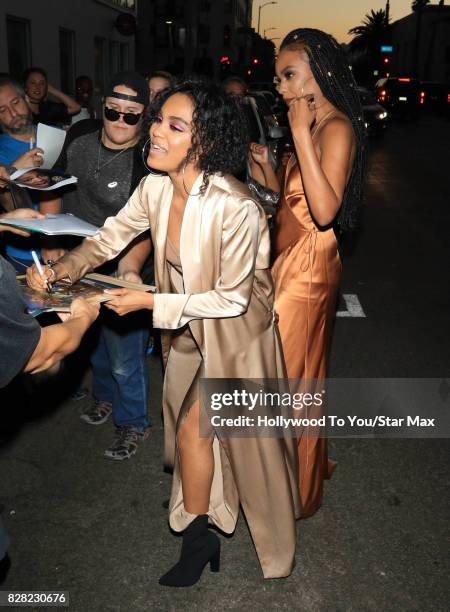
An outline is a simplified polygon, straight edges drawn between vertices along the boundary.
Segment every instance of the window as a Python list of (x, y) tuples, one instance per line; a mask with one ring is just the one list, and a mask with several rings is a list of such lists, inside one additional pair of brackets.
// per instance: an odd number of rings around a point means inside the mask
[(169, 45), (169, 41), (168, 31), (170, 26), (163, 22), (159, 20), (156, 24), (156, 47), (165, 47)]
[(120, 46), (120, 70), (128, 70), (129, 66), (129, 44), (127, 43), (121, 43)]
[(445, 61), (446, 63), (450, 63), (450, 45), (447, 45), (445, 48)]
[(198, 27), (198, 43), (201, 44), (209, 44), (210, 40), (210, 32), (209, 27), (203, 24), (199, 24)]
[(119, 72), (120, 68), (120, 43), (117, 41), (109, 41), (109, 73), (110, 77), (115, 73)]
[(102, 92), (104, 91), (105, 83), (105, 41), (103, 38), (95, 37), (94, 40), (94, 86)]
[(31, 63), (30, 42), (30, 24), (28, 20), (7, 16), (6, 20), (7, 36), (7, 42), (9, 69), (9, 73), (16, 79), (21, 80), (22, 74), (26, 68), (30, 67)]
[(185, 47), (186, 43), (186, 27), (182, 26), (178, 28), (178, 45), (183, 48)]
[(132, 11), (136, 11), (136, 0), (99, 0), (103, 3), (112, 5), (118, 8), (127, 10)]
[(230, 47), (231, 31), (230, 27), (229, 25), (225, 25), (223, 29), (223, 46), (226, 48)]
[(71, 30), (61, 28), (59, 32), (60, 62), (60, 74), (61, 90), (65, 93), (72, 94), (74, 93), (75, 79), (75, 73), (76, 69), (75, 64), (75, 33)]

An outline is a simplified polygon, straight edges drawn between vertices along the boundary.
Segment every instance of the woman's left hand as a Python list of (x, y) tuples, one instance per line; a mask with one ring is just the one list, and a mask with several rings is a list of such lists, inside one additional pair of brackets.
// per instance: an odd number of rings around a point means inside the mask
[(316, 110), (314, 96), (310, 95), (306, 95), (295, 99), (289, 105), (288, 117), (291, 129), (294, 133), (298, 129), (307, 128), (309, 131), (316, 117)]
[(117, 296), (113, 299), (104, 303), (106, 307), (115, 312), (120, 316), (143, 309), (153, 309), (153, 295), (146, 292), (120, 288), (122, 289), (111, 289), (105, 290), (105, 293)]

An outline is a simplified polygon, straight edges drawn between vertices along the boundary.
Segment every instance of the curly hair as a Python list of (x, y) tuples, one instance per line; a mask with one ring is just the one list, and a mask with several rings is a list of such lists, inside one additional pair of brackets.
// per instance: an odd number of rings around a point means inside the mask
[(172, 88), (162, 92), (150, 108), (147, 119), (143, 124), (143, 138), (147, 140), (150, 128), (155, 118), (168, 98), (178, 93), (184, 94), (190, 97), (194, 104), (192, 136), (192, 144), (183, 163), (195, 160), (198, 167), (204, 174), (201, 193), (205, 192), (211, 175), (218, 173), (222, 175), (237, 173), (245, 166), (249, 143), (249, 138), (246, 120), (239, 102), (231, 97), (224, 94), (220, 86), (203, 80), (191, 79), (183, 79)]
[(289, 33), (281, 43), (280, 50), (304, 50), (308, 55), (311, 71), (323, 94), (337, 109), (346, 115), (351, 121), (357, 144), (357, 153), (343, 198), (343, 202), (336, 221), (341, 231), (353, 229), (356, 224), (356, 218), (362, 197), (362, 192), (367, 161), (367, 138), (363, 118), (363, 114), (355, 80), (342, 47), (332, 36), (319, 30), (307, 28), (299, 28)]

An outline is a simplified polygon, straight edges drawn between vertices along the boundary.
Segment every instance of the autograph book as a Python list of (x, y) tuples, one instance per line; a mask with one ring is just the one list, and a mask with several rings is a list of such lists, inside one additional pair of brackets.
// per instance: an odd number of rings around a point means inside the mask
[(104, 302), (112, 299), (116, 296), (104, 293), (105, 289), (122, 287), (141, 291), (152, 292), (157, 291), (154, 286), (129, 282), (116, 278), (96, 273), (87, 275), (77, 282), (72, 285), (64, 281), (58, 281), (52, 285), (52, 293), (36, 291), (28, 286), (24, 275), (17, 276), (17, 281), (21, 289), (24, 303), (29, 314), (35, 317), (44, 312), (70, 312), (71, 305), (72, 301), (81, 296), (88, 301), (95, 302)]

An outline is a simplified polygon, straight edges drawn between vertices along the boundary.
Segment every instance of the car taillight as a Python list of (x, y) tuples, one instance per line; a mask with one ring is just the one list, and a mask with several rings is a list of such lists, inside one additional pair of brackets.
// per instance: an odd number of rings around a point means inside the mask
[(447, 103), (450, 103), (450, 93), (448, 94), (447, 95)]
[(382, 90), (381, 92), (381, 96), (385, 97), (386, 95), (386, 90)]
[(412, 80), (409, 78), (398, 78), (398, 81), (403, 82), (409, 82)]

